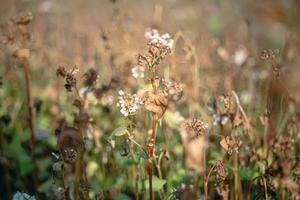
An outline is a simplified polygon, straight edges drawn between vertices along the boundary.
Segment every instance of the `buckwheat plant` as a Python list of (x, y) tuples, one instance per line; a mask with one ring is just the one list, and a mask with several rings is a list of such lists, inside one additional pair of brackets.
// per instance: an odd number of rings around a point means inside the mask
[[(138, 91), (137, 94), (131, 94), (122, 90), (119, 90), (118, 95), (118, 105), (123, 116), (129, 121), (129, 125), (125, 128), (125, 132), (128, 137), (127, 139), (137, 145), (145, 154), (148, 160), (149, 191), (149, 198), (153, 200), (154, 198), (152, 186), (153, 162), (158, 163), (156, 160), (155, 144), (157, 123), (163, 116), (168, 106), (169, 101), (176, 100), (181, 96), (182, 90), (182, 86), (178, 83), (159, 77), (157, 72), (159, 64), (170, 54), (174, 41), (168, 33), (164, 34), (160, 34), (156, 29), (145, 31), (145, 37), (148, 41), (147, 47), (147, 52), (137, 55), (137, 65), (132, 68), (132, 76), (137, 79), (143, 79), (143, 78), (151, 84), (151, 90), (147, 91)], [(134, 124), (132, 119), (141, 107), (144, 107), (151, 115), (152, 127), (151, 137), (147, 145), (147, 149), (134, 140), (133, 134), (133, 128), (132, 124)]]
[[(79, 68), (75, 66), (69, 69), (63, 66), (59, 66), (56, 71), (56, 75), (64, 80), (64, 86), (67, 92), (71, 93), (74, 92), (76, 97), (72, 104), (78, 111), (74, 117), (72, 125), (63, 118), (60, 122), (58, 127), (55, 132), (57, 136), (57, 146), (60, 154), (51, 154), (55, 157), (55, 162), (52, 166), (53, 170), (58, 174), (60, 174), (60, 178), (62, 183), (62, 188), (59, 188), (61, 192), (61, 199), (68, 199), (68, 196), (72, 196), (75, 199), (85, 200), (89, 199), (89, 184), (86, 173), (86, 167), (85, 158), (88, 150), (91, 149), (91, 142), (87, 134), (88, 133), (88, 129), (91, 125), (92, 117), (88, 114), (89, 103), (90, 103), (88, 98), (90, 94), (94, 95), (95, 85), (99, 77), (99, 76), (96, 70), (92, 68), (86, 71), (83, 75), (82, 83), (83, 87), (79, 90), (78, 85), (79, 80), (78, 78)], [(67, 195), (69, 186), (66, 180), (66, 176), (72, 177), (74, 189), (73, 194)]]

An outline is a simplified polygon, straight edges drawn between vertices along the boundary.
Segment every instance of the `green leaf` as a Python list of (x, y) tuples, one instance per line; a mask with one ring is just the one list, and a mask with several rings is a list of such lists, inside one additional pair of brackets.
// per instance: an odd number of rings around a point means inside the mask
[[(163, 187), (166, 182), (166, 180), (158, 178), (157, 176), (153, 176), (152, 179), (152, 186), (153, 191), (158, 191), (163, 188)], [(145, 189), (148, 190), (149, 186), (149, 179), (145, 179), (147, 180), (144, 180)]]
[(125, 127), (118, 127), (120, 128), (115, 129), (112, 134), (114, 136), (119, 137), (123, 136), (127, 134), (127, 128)]

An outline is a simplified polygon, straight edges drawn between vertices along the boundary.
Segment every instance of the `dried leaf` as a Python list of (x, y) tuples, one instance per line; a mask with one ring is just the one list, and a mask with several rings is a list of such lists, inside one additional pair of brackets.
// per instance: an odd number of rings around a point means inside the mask
[(229, 148), (229, 146), (227, 142), (226, 138), (223, 138), (220, 142), (221, 147), (222, 147), (227, 151)]

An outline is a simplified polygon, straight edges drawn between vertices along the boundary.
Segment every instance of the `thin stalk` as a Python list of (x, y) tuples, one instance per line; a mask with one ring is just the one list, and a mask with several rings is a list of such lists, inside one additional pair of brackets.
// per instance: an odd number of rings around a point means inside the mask
[(29, 128), (31, 135), (31, 158), (33, 163), (34, 171), (35, 174), (33, 176), (34, 185), (37, 196), (39, 196), (38, 189), (38, 170), (34, 154), (35, 154), (35, 133), (34, 126), (33, 111), (31, 101), (30, 79), (30, 75), (29, 66), (28, 62), (24, 61), (22, 65), (24, 75), (25, 79), (26, 101), (28, 113), (28, 122)]
[(208, 184), (209, 178), (211, 175), (211, 174), (215, 167), (217, 162), (210, 168), (208, 175), (206, 177), (206, 173), (204, 173), (204, 177), (203, 182), (204, 180), (204, 186), (205, 200), (208, 200)]
[[(82, 125), (80, 124), (78, 128), (81, 135), (81, 144), (78, 151), (78, 155), (76, 159), (75, 168), (75, 181), (74, 198), (75, 200), (79, 199), (81, 200), (81, 193), (79, 187), (80, 189), (80, 183), (84, 183), (85, 184), (84, 187), (88, 186), (87, 185), (87, 180), (85, 174), (84, 163), (84, 156), (85, 152), (83, 138)], [(88, 195), (86, 191), (83, 192), (84, 199), (88, 199)], [(83, 174), (80, 173), (82, 172)], [(85, 191), (85, 188), (84, 189)]]
[(67, 187), (65, 179), (65, 161), (64, 157), (62, 153), (62, 151), (60, 151), (60, 153), (62, 160), (63, 164), (62, 165), (62, 171), (61, 178), (62, 184), (64, 191), (64, 200), (67, 200), (67, 194), (66, 196), (67, 188)]
[(268, 200), (268, 195), (267, 188), (267, 184), (265, 179), (263, 175), (262, 179), (263, 177), (264, 188), (265, 192), (265, 196), (266, 200)]
[(238, 200), (239, 198), (239, 184), (238, 169), (238, 154), (236, 151), (234, 154), (234, 192), (235, 200)]
[[(161, 163), (163, 156), (164, 158), (165, 153), (161, 153), (157, 161), (156, 159), (155, 162), (156, 169), (158, 173), (158, 177), (161, 179), (163, 179), (162, 174), (161, 167)], [(160, 191), (160, 197), (161, 199), (165, 199), (164, 191), (163, 187)]]
[(154, 113), (152, 113), (152, 134), (150, 142), (148, 146), (149, 161), (148, 166), (149, 185), (149, 194), (150, 200), (154, 200), (152, 185), (152, 174), (153, 172), (152, 159), (154, 155), (155, 150), (155, 146), (156, 130), (156, 114)]
[[(203, 185), (204, 189), (203, 187), (204, 190), (205, 200), (208, 200), (208, 177), (206, 175), (206, 148), (205, 146), (203, 153)], [(205, 134), (204, 138), (205, 136), (205, 141), (207, 141), (207, 138)]]

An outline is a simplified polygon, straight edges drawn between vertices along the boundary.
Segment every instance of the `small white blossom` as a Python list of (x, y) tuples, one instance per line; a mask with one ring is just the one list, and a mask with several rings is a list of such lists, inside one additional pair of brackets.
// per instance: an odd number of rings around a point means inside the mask
[(143, 79), (145, 75), (144, 76), (145, 68), (141, 66), (136, 66), (132, 68), (131, 71), (133, 77), (137, 79)]
[(158, 45), (160, 45), (166, 48), (171, 49), (173, 47), (174, 41), (168, 33), (161, 35), (159, 33), (156, 29), (151, 29), (153, 30), (146, 31), (145, 34), (145, 38), (149, 40), (151, 44)]
[(235, 52), (233, 58), (235, 64), (239, 66), (240, 66), (245, 62), (248, 57), (248, 53), (246, 48), (242, 46), (238, 48)]
[[(134, 115), (143, 103), (142, 99), (141, 99), (135, 94), (132, 95), (128, 93), (125, 93), (125, 92), (121, 90), (117, 93), (119, 93), (118, 100), (118, 107), (122, 108), (120, 110), (121, 114), (127, 117), (130, 115)], [(121, 91), (123, 92), (120, 92)]]
[(122, 96), (124, 95), (124, 91), (123, 90), (119, 90), (118, 93), (121, 97)]

